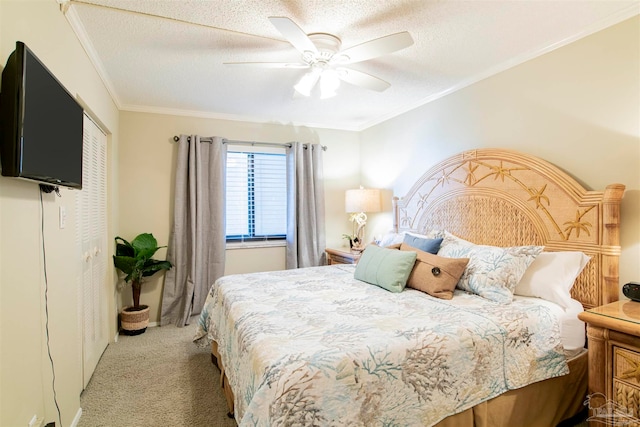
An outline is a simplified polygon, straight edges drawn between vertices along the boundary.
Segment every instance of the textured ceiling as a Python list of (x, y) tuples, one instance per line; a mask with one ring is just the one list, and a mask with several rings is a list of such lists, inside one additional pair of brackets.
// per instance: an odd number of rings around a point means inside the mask
[[(72, 0), (62, 5), (68, 19), (105, 82), (120, 109), (263, 122), (303, 125), (338, 129), (361, 130), (474, 82), (640, 13), (639, 1), (524, 0), (492, 1), (354, 0), (216, 0), (208, 1), (154, 0)], [(409, 31), (415, 42), (413, 46), (384, 56), (355, 64), (351, 67), (391, 82), (391, 87), (382, 93), (342, 83), (336, 97), (322, 100), (317, 97), (294, 96), (293, 86), (306, 71), (298, 69), (268, 69), (226, 66), (222, 62), (299, 62), (300, 55), (267, 19), (272, 16), (289, 17), (306, 33), (323, 32), (338, 35), (344, 48), (400, 31)]]

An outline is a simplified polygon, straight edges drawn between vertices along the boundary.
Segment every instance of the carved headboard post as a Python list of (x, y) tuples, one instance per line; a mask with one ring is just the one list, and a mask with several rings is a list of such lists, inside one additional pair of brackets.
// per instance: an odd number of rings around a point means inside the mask
[(620, 204), (625, 190), (625, 186), (620, 184), (613, 184), (606, 187), (603, 199), (603, 226), (602, 247), (603, 253), (602, 258), (603, 278), (604, 282), (603, 287), (602, 304), (607, 304), (618, 300), (619, 288), (619, 256), (621, 251), (620, 244)]
[(392, 198), (393, 218), (393, 232), (397, 233), (399, 230), (399, 209), (398, 205), (399, 197), (395, 196)]

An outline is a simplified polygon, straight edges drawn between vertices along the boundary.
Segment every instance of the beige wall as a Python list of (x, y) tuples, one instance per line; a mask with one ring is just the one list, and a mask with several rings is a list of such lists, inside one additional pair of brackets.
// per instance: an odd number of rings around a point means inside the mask
[[(323, 144), (328, 148), (324, 155), (324, 175), (325, 181), (327, 245), (334, 247), (342, 245), (341, 235), (349, 231), (348, 217), (344, 212), (344, 190), (359, 186), (359, 134), (354, 132), (298, 127), (286, 124), (266, 124), (132, 112), (120, 112), (119, 191), (119, 207), (120, 235), (127, 240), (143, 232), (152, 232), (162, 246), (168, 243), (173, 212), (173, 192), (177, 146), (173, 139), (173, 135), (196, 134), (204, 136), (219, 136), (236, 140), (286, 143), (292, 141)], [(264, 249), (235, 249), (227, 251), (226, 274), (283, 269), (285, 265), (284, 251), (282, 247)], [(150, 322), (158, 322), (164, 276), (159, 273), (148, 280), (143, 287), (141, 302), (151, 306)], [(130, 303), (131, 297), (128, 289), (122, 295), (121, 305)], [(164, 248), (156, 257), (164, 260), (166, 252)]]
[[(449, 156), (464, 150), (485, 147), (511, 148), (546, 159), (563, 169), (588, 188), (599, 190), (612, 183), (624, 183), (627, 189), (622, 204), (622, 229), (621, 284), (640, 279), (640, 17), (636, 17), (506, 71), (362, 132), (361, 165), (363, 181), (369, 185), (388, 189), (400, 197), (406, 194), (414, 181), (431, 166)], [(391, 214), (380, 215), (375, 218), (376, 233), (382, 233), (391, 227)]]
[[(45, 329), (43, 257), (41, 247), (39, 187), (35, 183), (0, 176), (0, 426), (26, 426), (34, 415), (47, 422), (54, 421), (59, 425), (53, 399), (51, 366), (47, 355)], [(49, 329), (52, 356), (55, 363), (56, 389), (63, 425), (69, 426), (80, 411), (79, 399), (82, 388), (81, 333), (77, 299), (79, 289), (76, 282), (80, 264), (75, 249), (75, 225), (74, 208), (76, 191), (62, 189), (60, 199), (51, 193), (43, 196), (48, 286)], [(116, 135), (119, 129), (117, 109), (54, 0), (1, 0), (0, 5), (0, 69), (4, 65), (17, 40), (25, 42), (67, 88), (71, 93), (80, 97), (83, 103), (105, 126), (106, 130)], [(58, 210), (64, 206), (68, 214), (66, 229), (58, 229)], [(111, 137), (109, 154), (113, 154), (117, 138)], [(115, 220), (110, 216), (111, 228)], [(108, 280), (114, 281), (109, 271)]]

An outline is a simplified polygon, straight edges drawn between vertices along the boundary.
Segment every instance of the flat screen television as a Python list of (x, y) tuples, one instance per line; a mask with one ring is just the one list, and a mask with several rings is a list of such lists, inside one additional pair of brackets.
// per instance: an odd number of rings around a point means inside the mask
[(82, 188), (83, 136), (83, 109), (75, 99), (24, 43), (18, 41), (14, 52), (10, 55), (2, 72), (0, 91), (0, 154), (3, 176), (22, 178), (54, 186), (62, 186), (78, 189)]

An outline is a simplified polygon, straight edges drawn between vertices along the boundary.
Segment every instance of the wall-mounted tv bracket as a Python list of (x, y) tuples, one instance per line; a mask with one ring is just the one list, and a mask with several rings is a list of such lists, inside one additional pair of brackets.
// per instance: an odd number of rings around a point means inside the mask
[(47, 193), (55, 192), (59, 198), (60, 196), (61, 198), (61, 194), (58, 186), (54, 186), (45, 184), (41, 184), (39, 185), (42, 192)]

